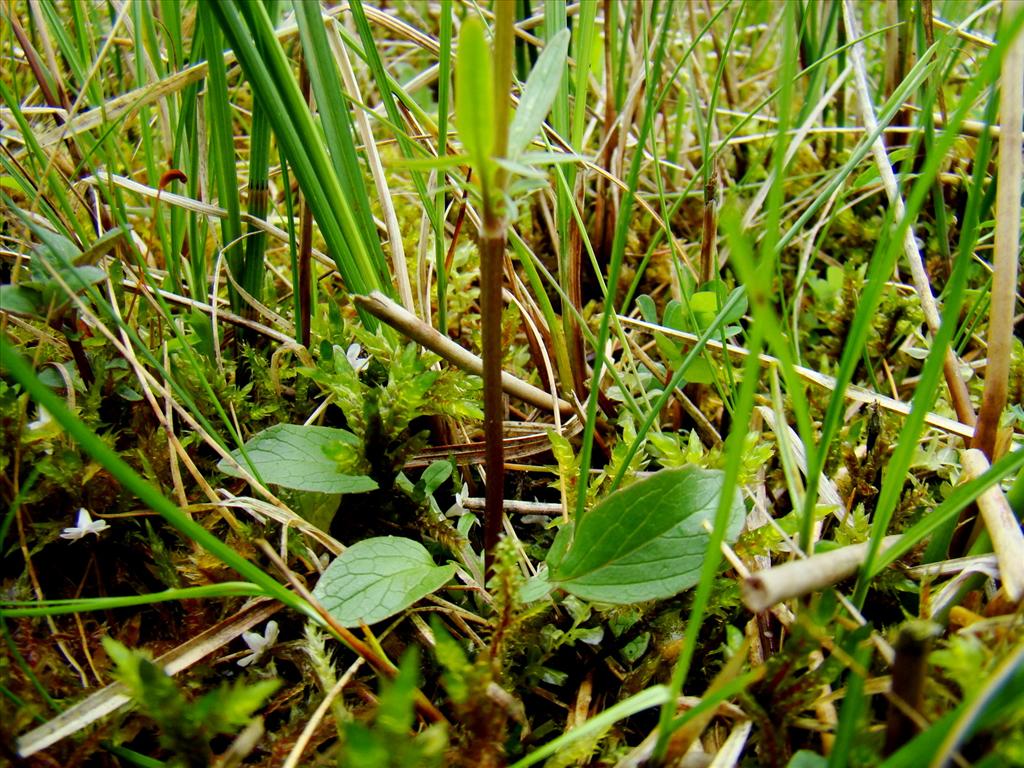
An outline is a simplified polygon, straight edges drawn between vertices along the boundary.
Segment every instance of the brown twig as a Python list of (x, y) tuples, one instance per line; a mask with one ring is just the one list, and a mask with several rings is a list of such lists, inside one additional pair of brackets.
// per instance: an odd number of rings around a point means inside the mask
[(913, 619), (901, 628), (895, 644), (896, 657), (892, 667), (892, 683), (887, 716), (886, 739), (883, 754), (890, 755), (912, 739), (919, 731), (920, 712), (924, 709), (924, 688), (928, 670), (927, 660), (932, 639), (940, 629), (938, 624)]

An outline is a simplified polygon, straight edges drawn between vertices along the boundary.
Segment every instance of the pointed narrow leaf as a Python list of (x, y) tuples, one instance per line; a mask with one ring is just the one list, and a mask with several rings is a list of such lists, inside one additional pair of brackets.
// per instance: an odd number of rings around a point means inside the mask
[(552, 38), (545, 46), (527, 80), (519, 104), (509, 130), (508, 157), (514, 159), (522, 152), (539, 131), (551, 108), (565, 72), (568, 48), (571, 34), (568, 29), (563, 29)]
[(389, 536), (366, 539), (350, 547), (329, 565), (312, 593), (342, 626), (351, 627), (379, 622), (402, 611), (427, 595), (441, 588), (454, 574), (456, 565), (436, 566), (427, 550), (419, 543), (410, 539)]
[[(377, 489), (377, 484), (371, 477), (342, 474), (336, 461), (329, 457), (326, 451), (342, 443), (357, 447), (357, 437), (345, 430), (316, 426), (279, 424), (262, 431), (251, 438), (245, 445), (245, 455), (235, 450), (231, 455), (241, 466), (247, 466), (246, 456), (263, 481), (297, 490), (327, 493), (357, 493)], [(217, 467), (224, 473), (233, 476), (242, 476), (223, 459)]]
[[(576, 522), (572, 544), (564, 556), (549, 563), (551, 583), (581, 598), (609, 603), (622, 604), (670, 597), (697, 583), (710, 536), (703, 526), (704, 520), (713, 520), (722, 488), (723, 474), (719, 471), (689, 467), (676, 470), (665, 470), (610, 495)], [(745, 511), (738, 489), (734, 489), (725, 540), (734, 541), (743, 523)]]
[(490, 164), (495, 140), (494, 99), (494, 80), (493, 63), (483, 24), (477, 17), (471, 16), (463, 23), (459, 36), (456, 61), (456, 122), (461, 142), (475, 165), (476, 172), (483, 178)]

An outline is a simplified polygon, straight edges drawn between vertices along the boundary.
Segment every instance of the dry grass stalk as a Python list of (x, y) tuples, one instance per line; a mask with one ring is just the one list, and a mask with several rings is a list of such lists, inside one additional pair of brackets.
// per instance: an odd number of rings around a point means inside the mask
[[(864, 561), (869, 547), (867, 542), (813, 555), (807, 559), (793, 561), (753, 573), (745, 579), (741, 587), (744, 603), (751, 612), (761, 612), (787, 599), (798, 597), (823, 589), (853, 575)], [(880, 548), (881, 553), (899, 540), (900, 536), (889, 536), (884, 539)]]
[[(353, 296), (353, 300), (361, 307), (416, 342), (466, 371), (478, 375), (482, 374), (483, 362), (478, 356), (466, 350), (406, 310), (383, 294), (375, 291), (365, 296)], [(574, 412), (573, 405), (560, 399), (554, 404), (550, 394), (513, 376), (507, 372), (502, 372), (502, 386), (505, 392), (539, 408), (552, 411), (555, 406), (563, 414)]]
[[(1024, 106), (1021, 84), (1024, 80), (1024, 33), (1020, 33), (1006, 54), (1001, 75), (1000, 124), (993, 275), (987, 344), (988, 363), (985, 376), (985, 387), (973, 447), (978, 448), (992, 461), (998, 458), (996, 438), (1002, 413), (1006, 405), (1014, 331), (1014, 311), (1016, 299), (1017, 265), (1020, 247), (1020, 211), (1023, 174), (1021, 116)], [(1004, 13), (1008, 18), (1024, 10), (1024, 2), (1009, 0), (1004, 3)]]
[[(998, 562), (1003, 588), (1012, 602), (1018, 602), (1024, 595), (1024, 534), (1002, 490), (995, 484), (978, 496), (977, 504), (990, 536)], [(983, 452), (977, 449), (969, 449), (962, 454), (961, 461), (968, 479), (978, 477), (989, 469), (989, 463)]]

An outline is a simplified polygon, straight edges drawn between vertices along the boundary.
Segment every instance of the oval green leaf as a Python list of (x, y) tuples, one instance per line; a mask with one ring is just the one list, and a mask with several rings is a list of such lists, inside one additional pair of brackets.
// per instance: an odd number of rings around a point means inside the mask
[[(609, 495), (576, 523), (573, 540), (566, 555), (548, 563), (550, 570), (549, 580), (556, 586), (584, 599), (616, 604), (624, 604), (671, 597), (697, 583), (708, 546), (710, 534), (703, 526), (705, 520), (713, 522), (722, 490), (723, 472), (687, 467), (675, 470), (665, 470)], [(738, 489), (734, 489), (727, 522), (726, 541), (735, 541), (744, 521), (745, 509)]]
[(24, 317), (35, 317), (44, 315), (46, 307), (38, 291), (22, 285), (5, 284), (0, 286), (0, 310)]
[(366, 539), (350, 547), (330, 564), (313, 590), (313, 594), (330, 614), (345, 627), (355, 627), (363, 623), (370, 625), (395, 615), (445, 585), (455, 573), (456, 565), (436, 566), (427, 550), (419, 543), (410, 539), (389, 536)]
[[(344, 474), (336, 461), (327, 454), (328, 449), (336, 451), (339, 444), (350, 445), (354, 451), (358, 448), (357, 438), (346, 430), (310, 425), (279, 424), (259, 432), (245, 444), (245, 456), (238, 450), (232, 452), (232, 457), (244, 468), (250, 461), (262, 481), (291, 489), (327, 493), (358, 493), (374, 490), (379, 486), (371, 477)], [(217, 468), (225, 474), (237, 477), (243, 476), (226, 461), (222, 459)]]

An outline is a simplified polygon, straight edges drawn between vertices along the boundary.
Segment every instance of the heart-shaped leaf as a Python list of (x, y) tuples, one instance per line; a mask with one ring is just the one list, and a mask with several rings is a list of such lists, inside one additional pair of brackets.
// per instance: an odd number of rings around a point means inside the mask
[[(264, 482), (296, 490), (326, 493), (358, 493), (377, 489), (377, 484), (371, 477), (344, 474), (328, 451), (336, 454), (339, 445), (349, 446), (356, 451), (359, 439), (346, 430), (310, 425), (278, 424), (258, 433), (245, 443), (245, 456), (237, 450), (230, 455), (242, 466), (247, 466), (246, 456)], [(243, 476), (226, 461), (222, 460), (217, 467), (225, 474), (238, 477)]]
[(456, 565), (436, 566), (427, 550), (419, 543), (410, 539), (389, 536), (366, 539), (351, 546), (328, 566), (312, 593), (342, 626), (351, 627), (378, 622), (402, 611), (427, 595), (441, 588), (454, 574)]
[[(699, 578), (710, 535), (704, 527), (705, 519), (713, 523), (722, 490), (723, 474), (719, 471), (687, 467), (675, 470), (665, 470), (611, 494), (576, 522), (572, 542), (565, 556), (549, 557), (549, 582), (581, 598), (616, 604), (623, 604), (670, 597), (696, 584)], [(745, 509), (738, 489), (734, 489), (727, 522), (726, 541), (735, 541), (743, 524)]]

